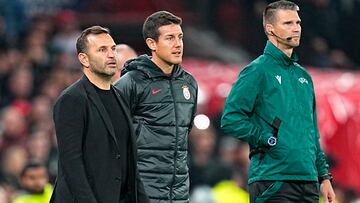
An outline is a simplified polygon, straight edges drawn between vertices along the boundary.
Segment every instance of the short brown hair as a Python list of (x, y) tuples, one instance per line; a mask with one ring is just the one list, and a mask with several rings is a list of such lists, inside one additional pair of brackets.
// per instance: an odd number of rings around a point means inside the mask
[(275, 13), (276, 11), (281, 9), (284, 10), (288, 10), (299, 11), (299, 6), (294, 3), (290, 1), (282, 0), (281, 0), (269, 4), (264, 10), (263, 15), (263, 25), (265, 29), (266, 24), (271, 23), (269, 24), (274, 23), (275, 17)]
[(110, 30), (108, 28), (99, 26), (97, 25), (98, 26), (94, 26), (84, 29), (86, 30), (83, 30), (80, 36), (77, 40), (76, 45), (77, 53), (86, 53), (88, 47), (87, 46), (88, 43), (87, 36), (91, 34), (95, 34), (95, 35), (104, 33), (106, 34), (110, 34)]
[(143, 25), (143, 29), (142, 29), (144, 41), (148, 38), (154, 39), (157, 42), (160, 34), (158, 29), (162, 26), (167, 25), (174, 24), (181, 25), (182, 21), (183, 20), (179, 17), (167, 11), (158, 11), (149, 16), (145, 21)]

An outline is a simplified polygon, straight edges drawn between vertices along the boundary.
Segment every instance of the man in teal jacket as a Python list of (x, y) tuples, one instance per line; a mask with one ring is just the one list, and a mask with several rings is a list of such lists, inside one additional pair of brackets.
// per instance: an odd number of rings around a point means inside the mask
[(264, 53), (242, 70), (227, 99), (225, 106), (221, 124), (225, 133), (247, 142), (250, 147), (250, 157), (251, 161), (248, 180), (250, 197), (251, 202), (319, 202), (319, 189), (327, 202), (335, 202), (335, 195), (331, 185), (331, 175), (328, 171), (325, 155), (320, 146), (317, 122), (314, 90), (312, 80), (306, 70), (297, 63), (297, 57), (293, 51), (295, 47), (299, 46), (301, 33), (300, 19), (298, 15), (299, 7), (294, 3), (282, 0), (269, 4), (263, 12), (263, 23), (265, 32), (269, 39), (265, 48)]

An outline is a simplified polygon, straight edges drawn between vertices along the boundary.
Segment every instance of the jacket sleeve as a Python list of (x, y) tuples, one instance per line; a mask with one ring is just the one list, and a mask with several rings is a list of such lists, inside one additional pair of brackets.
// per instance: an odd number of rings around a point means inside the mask
[(138, 203), (150, 203), (150, 201), (145, 191), (143, 183), (141, 180), (140, 175), (138, 171), (138, 168), (136, 171), (137, 187), (138, 199)]
[(320, 143), (320, 138), (317, 121), (316, 104), (315, 97), (314, 95), (313, 114), (313, 119), (315, 132), (316, 138), (315, 138), (317, 150), (316, 159), (316, 165), (318, 173), (318, 177), (323, 176), (323, 175), (328, 173), (328, 170), (329, 166), (327, 163), (325, 154), (322, 149)]
[(81, 99), (81, 96), (77, 95), (64, 94), (56, 103), (54, 109), (54, 120), (59, 152), (60, 162), (59, 166), (62, 169), (66, 183), (70, 190), (70, 192), (75, 200), (80, 203), (95, 203), (97, 202), (86, 176), (86, 172), (83, 160), (82, 142), (85, 133), (86, 119), (86, 104), (84, 99)]
[(132, 73), (130, 72), (122, 76), (119, 80), (115, 82), (114, 86), (122, 96), (129, 108), (131, 113), (133, 113), (134, 112), (136, 96), (136, 88), (135, 83), (132, 77), (131, 76)]
[(198, 85), (195, 79), (193, 79), (193, 83), (195, 90), (195, 99), (194, 104), (193, 111), (191, 119), (189, 128), (189, 132), (190, 132), (193, 126), (193, 122), (197, 112), (197, 108), (198, 94)]
[(224, 132), (229, 135), (237, 138), (250, 144), (250, 146), (268, 146), (267, 141), (269, 137), (271, 137), (272, 133), (265, 131), (261, 128), (253, 123), (252, 123), (250, 118), (256, 105), (258, 96), (261, 92), (262, 79), (263, 77), (261, 73), (257, 70), (255, 66), (250, 65), (243, 70), (234, 84), (227, 99), (225, 103), (224, 109), (221, 121), (221, 126)]

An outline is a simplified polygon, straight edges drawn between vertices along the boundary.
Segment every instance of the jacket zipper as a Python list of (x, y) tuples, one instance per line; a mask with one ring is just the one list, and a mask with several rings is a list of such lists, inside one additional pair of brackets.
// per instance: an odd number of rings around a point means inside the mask
[(176, 103), (175, 98), (172, 81), (172, 78), (170, 78), (169, 81), (170, 85), (170, 89), (173, 99), (174, 108), (175, 118), (175, 143), (174, 160), (173, 175), (171, 184), (170, 189), (170, 203), (172, 202), (173, 191), (173, 187), (175, 180), (176, 172), (177, 158), (176, 160), (178, 148), (178, 129), (177, 116)]

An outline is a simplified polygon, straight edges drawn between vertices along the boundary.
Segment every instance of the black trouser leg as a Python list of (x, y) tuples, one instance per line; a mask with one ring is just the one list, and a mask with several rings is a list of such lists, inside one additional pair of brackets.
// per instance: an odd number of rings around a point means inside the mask
[(249, 187), (250, 199), (250, 203), (280, 203), (278, 202), (285, 203), (319, 203), (319, 191), (317, 182), (295, 181), (261, 181), (250, 184)]

